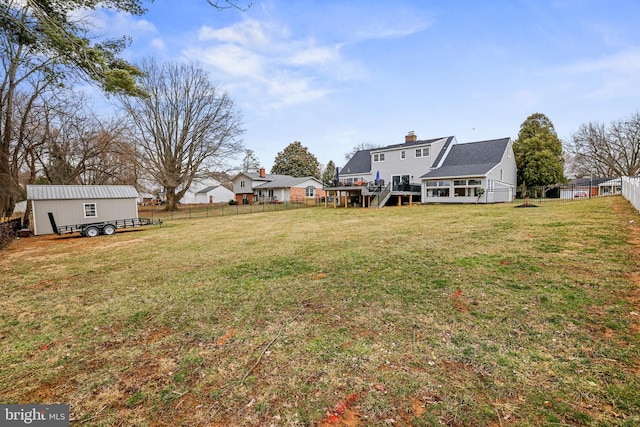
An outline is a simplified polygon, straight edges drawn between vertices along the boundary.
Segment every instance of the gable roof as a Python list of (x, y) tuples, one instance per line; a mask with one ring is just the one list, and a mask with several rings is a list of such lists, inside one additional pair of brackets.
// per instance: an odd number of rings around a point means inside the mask
[(204, 187), (204, 188), (196, 192), (196, 194), (205, 194), (221, 186), (219, 185), (212, 185), (210, 186)]
[(492, 168), (499, 164), (510, 141), (510, 137), (498, 139), (459, 144), (454, 144), (440, 167), (432, 171), (425, 174), (421, 178), (455, 177), (458, 176), (479, 176), (487, 174)]
[(254, 181), (270, 181), (283, 177), (291, 177), (287, 175), (271, 174), (265, 174), (265, 176), (264, 177), (260, 176), (260, 172), (241, 172), (234, 176), (232, 180), (235, 180), (238, 176), (243, 175)]
[(339, 172), (341, 174), (360, 174), (369, 173), (371, 170), (371, 156), (370, 154), (372, 150), (361, 150), (357, 151)]
[(134, 186), (128, 185), (27, 185), (27, 198), (30, 200), (63, 200), (86, 199), (117, 199), (136, 198), (141, 197)]
[(571, 179), (568, 183), (568, 185), (579, 186), (599, 185), (604, 182), (614, 179), (620, 180), (619, 178), (605, 177), (586, 177), (581, 178), (577, 178)]
[(386, 146), (377, 148), (370, 150), (371, 152), (388, 150), (390, 149), (407, 148), (420, 145), (424, 145), (431, 144), (435, 142), (445, 139), (451, 140), (455, 137), (451, 136), (447, 137), (433, 138), (434, 139), (412, 141), (396, 144)]
[(254, 186), (254, 188), (264, 189), (273, 188), (286, 188), (295, 187), (300, 184), (306, 181), (310, 180), (314, 180), (320, 183), (315, 177), (309, 177), (311, 176), (303, 177), (293, 177), (286, 175), (275, 175), (278, 177), (271, 181), (267, 182)]

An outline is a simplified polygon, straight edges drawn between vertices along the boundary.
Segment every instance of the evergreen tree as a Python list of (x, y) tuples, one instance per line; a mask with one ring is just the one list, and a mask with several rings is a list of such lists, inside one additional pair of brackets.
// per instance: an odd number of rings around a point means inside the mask
[(564, 171), (564, 161), (561, 142), (556, 133), (552, 122), (544, 114), (536, 113), (531, 115), (522, 123), (518, 137), (513, 146), (514, 153), (518, 170), (518, 184), (522, 186), (522, 195), (526, 196), (528, 187), (552, 185), (565, 182)]
[(331, 183), (336, 177), (336, 168), (335, 164), (331, 159), (326, 166), (322, 174), (322, 180), (323, 184), (327, 185)]
[(309, 152), (307, 147), (302, 146), (301, 142), (297, 141), (286, 147), (283, 151), (278, 153), (276, 157), (270, 173), (288, 175), (295, 177), (302, 177), (311, 176), (320, 179), (320, 170), (319, 163), (315, 155)]

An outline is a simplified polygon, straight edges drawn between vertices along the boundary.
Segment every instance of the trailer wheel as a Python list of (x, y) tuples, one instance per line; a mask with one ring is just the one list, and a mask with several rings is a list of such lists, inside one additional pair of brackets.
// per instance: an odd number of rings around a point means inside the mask
[(115, 226), (111, 224), (108, 224), (103, 227), (102, 232), (105, 235), (112, 235), (116, 232), (116, 228)]
[(96, 227), (92, 226), (87, 228), (84, 230), (84, 235), (88, 237), (95, 237), (99, 235), (100, 233), (99, 229)]

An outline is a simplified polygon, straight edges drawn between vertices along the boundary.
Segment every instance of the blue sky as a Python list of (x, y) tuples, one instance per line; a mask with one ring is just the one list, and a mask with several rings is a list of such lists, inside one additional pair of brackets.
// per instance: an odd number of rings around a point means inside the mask
[(229, 91), (243, 117), (246, 147), (254, 150), (263, 165), (269, 170), (277, 153), (294, 141), (299, 141), (325, 165), (330, 159), (342, 167), (345, 154), (360, 143), (386, 145), (403, 142), (405, 133), (413, 130), (420, 140), (455, 135), (460, 143), (518, 135), (520, 125), (531, 113), (542, 112), (552, 120), (561, 139), (569, 139), (582, 123), (593, 121), (608, 123), (638, 111), (640, 104), (640, 2), (636, 0), (548, 0), (436, 1), (406, 0), (382, 1), (360, 0), (278, 0), (256, 1), (248, 11), (216, 11), (203, 0), (156, 0), (144, 16), (136, 17), (120, 14), (99, 14), (98, 20), (109, 35), (129, 35), (133, 42), (123, 56), (135, 63), (148, 56), (167, 61), (194, 61), (210, 73), (214, 82)]

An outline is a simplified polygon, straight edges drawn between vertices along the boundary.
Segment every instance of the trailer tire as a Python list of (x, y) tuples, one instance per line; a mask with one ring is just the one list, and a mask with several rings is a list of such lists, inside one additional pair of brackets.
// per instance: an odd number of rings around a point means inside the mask
[(97, 227), (93, 226), (89, 227), (87, 227), (84, 231), (84, 235), (87, 237), (95, 237), (99, 235), (100, 233), (99, 229)]
[(103, 227), (102, 232), (105, 235), (113, 235), (116, 231), (116, 227), (112, 224), (108, 224)]

